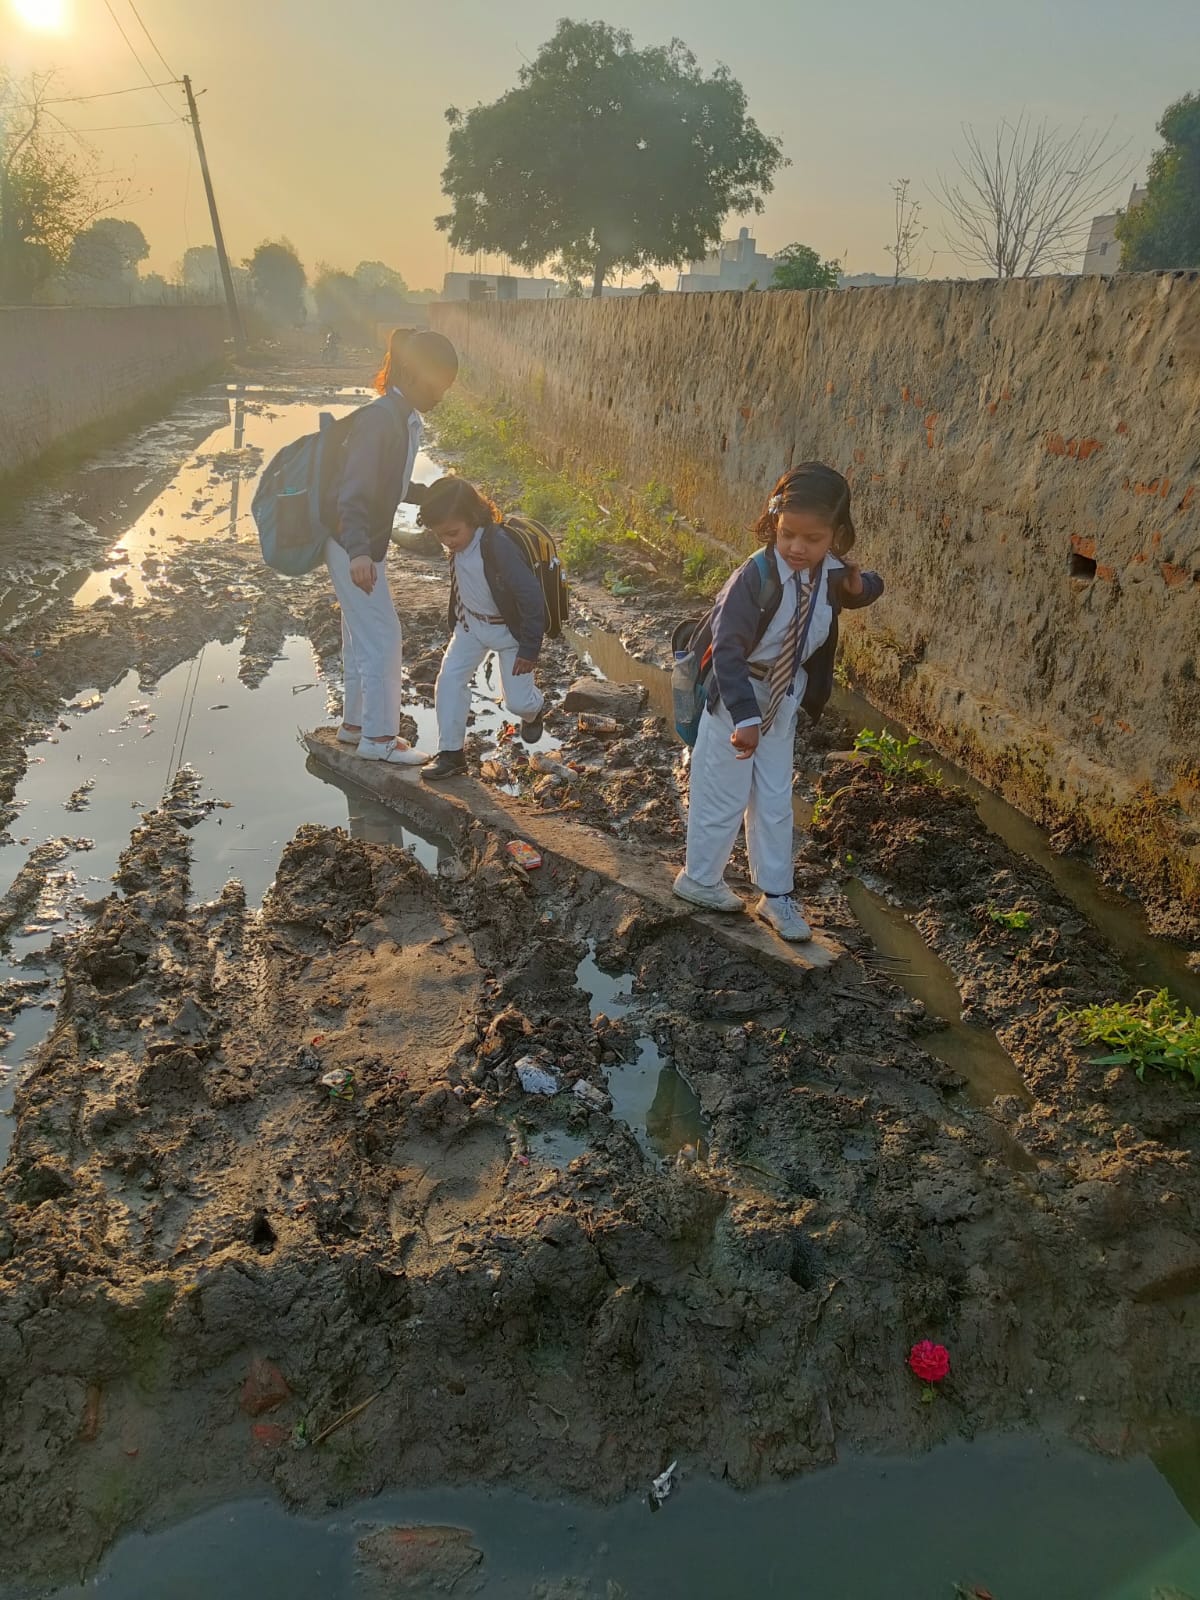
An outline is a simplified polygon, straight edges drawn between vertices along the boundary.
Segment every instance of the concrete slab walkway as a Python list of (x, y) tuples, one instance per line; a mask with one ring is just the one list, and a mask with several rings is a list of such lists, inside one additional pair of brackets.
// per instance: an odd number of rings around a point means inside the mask
[(722, 915), (693, 910), (674, 896), (671, 887), (677, 868), (647, 847), (615, 839), (588, 826), (547, 813), (520, 798), (508, 796), (468, 776), (435, 786), (422, 782), (418, 771), (359, 760), (352, 749), (338, 743), (333, 728), (322, 728), (302, 736), (313, 760), (419, 826), (431, 827), (455, 843), (464, 843), (473, 827), (481, 825), (506, 839), (525, 839), (546, 858), (572, 863), (619, 886), (681, 922), (694, 923), (735, 952), (791, 977), (831, 967), (845, 951), (837, 942), (818, 932), (809, 943), (788, 945), (752, 916)]

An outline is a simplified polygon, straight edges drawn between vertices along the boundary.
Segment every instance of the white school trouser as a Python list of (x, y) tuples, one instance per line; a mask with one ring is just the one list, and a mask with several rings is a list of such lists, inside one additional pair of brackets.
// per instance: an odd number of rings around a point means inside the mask
[(435, 686), (435, 703), (440, 751), (461, 751), (464, 747), (472, 684), (476, 672), (488, 654), (494, 651), (499, 659), (504, 702), (509, 713), (523, 722), (532, 721), (543, 709), (544, 695), (535, 683), (534, 673), (515, 675), (513, 668), (518, 656), (518, 643), (507, 626), (479, 621), (472, 617), (467, 627), (458, 622), (447, 647)]
[[(735, 725), (723, 703), (703, 712), (690, 765), (686, 874), (698, 884), (714, 886), (721, 881), (744, 818), (752, 881), (764, 895), (789, 895), (793, 887), (793, 794), (794, 740), (799, 694), (785, 697), (773, 724), (752, 756), (740, 761), (729, 740)], [(770, 697), (767, 682), (753, 680), (761, 711), (765, 712)], [(797, 689), (805, 681), (800, 674)]]
[(332, 539), (326, 541), (326, 560), (342, 615), (344, 695), (343, 723), (360, 727), (365, 738), (395, 737), (398, 733), (401, 701), (402, 631), (387, 581), (386, 562), (375, 562), (376, 582), (369, 595), (355, 585), (350, 575), (350, 559), (340, 543)]

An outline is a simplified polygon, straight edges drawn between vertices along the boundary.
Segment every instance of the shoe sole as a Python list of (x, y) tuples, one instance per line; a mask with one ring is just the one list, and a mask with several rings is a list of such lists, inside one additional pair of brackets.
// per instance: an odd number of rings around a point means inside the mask
[(716, 913), (722, 915), (732, 915), (744, 913), (746, 909), (745, 903), (740, 901), (737, 906), (727, 905), (715, 905), (709, 902), (694, 898), (685, 893), (673, 888), (672, 893), (682, 902), (692, 906), (697, 909)]
[(433, 773), (426, 769), (421, 774), (423, 782), (435, 783), (468, 777), (466, 769), (455, 770), (451, 772)]

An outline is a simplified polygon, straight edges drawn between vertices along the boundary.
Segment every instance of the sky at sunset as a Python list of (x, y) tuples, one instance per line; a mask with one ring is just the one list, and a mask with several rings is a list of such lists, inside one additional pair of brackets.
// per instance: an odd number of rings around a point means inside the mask
[[(892, 180), (907, 175), (925, 206), (935, 276), (961, 272), (938, 233), (933, 188), (968, 120), (985, 129), (1024, 110), (1066, 123), (1112, 121), (1140, 177), (1155, 140), (1154, 124), (1169, 101), (1200, 86), (1200, 33), (1195, 0), (1058, 0), (1010, 0), (986, 6), (972, 0), (860, 0), (849, 4), (791, 0), (610, 0), (570, 12), (630, 28), (639, 44), (681, 36), (707, 70), (722, 61), (741, 79), (760, 127), (781, 137), (792, 165), (781, 175), (762, 218), (747, 219), (768, 252), (798, 238), (853, 272), (888, 272)], [(489, 101), (511, 86), (523, 58), (531, 58), (564, 12), (563, 0), (444, 0), (424, 6), (398, 0), (135, 0), (173, 71), (193, 76), (231, 255), (240, 260), (264, 237), (289, 236), (310, 269), (320, 259), (345, 267), (375, 257), (399, 268), (413, 287), (439, 286), (451, 256), (432, 219), (444, 206), (438, 182), (445, 152), (445, 108)], [(93, 140), (109, 165), (132, 178), (132, 195), (119, 211), (140, 223), (152, 246), (146, 269), (171, 273), (187, 245), (211, 242), (203, 193), (186, 126), (111, 128), (113, 124), (165, 122), (182, 96), (168, 87), (166, 104), (152, 91), (56, 108), (77, 130), (102, 129)], [(144, 81), (103, 0), (0, 0), (0, 59), (16, 72), (57, 66), (62, 95), (120, 89)], [(146, 64), (165, 77), (125, 0), (111, 4)], [(62, 32), (37, 31), (19, 13), (47, 15), (64, 10)]]

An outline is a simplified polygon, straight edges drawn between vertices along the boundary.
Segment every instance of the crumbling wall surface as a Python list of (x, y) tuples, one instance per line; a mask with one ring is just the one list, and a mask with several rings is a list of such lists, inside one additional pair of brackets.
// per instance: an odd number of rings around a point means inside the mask
[(223, 358), (227, 322), (224, 307), (0, 307), (0, 476), (32, 465), (51, 448), (90, 427), (115, 420), (210, 369)]
[(1127, 876), (1156, 895), (1200, 907), (1200, 274), (925, 285), (849, 292), (669, 295), (622, 301), (436, 306), (434, 322), (462, 348), (469, 388), (513, 403), (552, 458), (568, 466), (614, 470), (634, 487), (657, 480), (716, 535), (748, 545), (747, 530), (778, 474), (792, 463), (820, 457), (852, 478), (862, 559), (885, 572), (888, 595), (849, 628), (847, 650), (865, 691), (1043, 821), (1065, 821), (1106, 845)]

